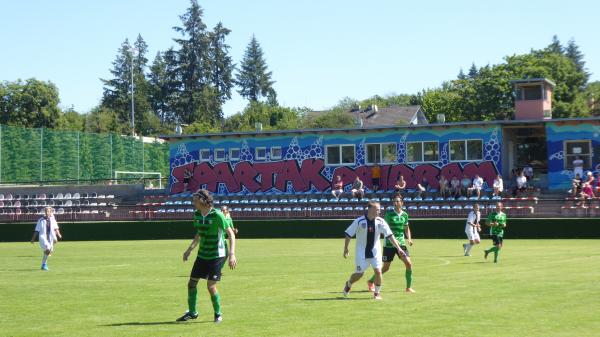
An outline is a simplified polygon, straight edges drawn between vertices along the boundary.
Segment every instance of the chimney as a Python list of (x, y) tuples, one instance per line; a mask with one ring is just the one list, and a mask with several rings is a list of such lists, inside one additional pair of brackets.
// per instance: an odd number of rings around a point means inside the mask
[(552, 118), (552, 94), (555, 83), (545, 78), (534, 78), (530, 79), (524, 79), (511, 81), (513, 88), (513, 93), (515, 101), (515, 112), (514, 119), (519, 120), (543, 120)]

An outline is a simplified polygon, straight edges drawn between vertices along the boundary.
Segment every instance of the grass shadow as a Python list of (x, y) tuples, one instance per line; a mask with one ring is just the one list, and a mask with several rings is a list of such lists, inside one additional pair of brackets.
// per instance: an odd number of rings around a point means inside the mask
[(300, 299), (298, 300), (305, 301), (343, 301), (362, 300), (372, 300), (372, 298), (354, 298), (350, 297), (346, 298), (346, 297), (339, 296), (339, 297), (318, 298), (308, 298)]
[(178, 322), (174, 321), (154, 322), (130, 322), (118, 323), (99, 325), (100, 326), (114, 327), (125, 326), (144, 326), (165, 325), (169, 325), (192, 324), (197, 324), (214, 323), (212, 322), (214, 321), (211, 320), (207, 321), (196, 321)]

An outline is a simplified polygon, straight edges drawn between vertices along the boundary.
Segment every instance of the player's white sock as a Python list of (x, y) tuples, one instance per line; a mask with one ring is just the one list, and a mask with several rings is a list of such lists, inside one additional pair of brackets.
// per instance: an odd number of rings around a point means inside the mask
[(468, 254), (470, 253), (471, 249), (473, 246), (473, 245), (469, 243), (466, 245), (466, 249), (465, 253)]
[(42, 264), (46, 264), (48, 257), (47, 253), (46, 255), (45, 253), (42, 260)]
[(379, 285), (375, 285), (375, 288), (374, 293), (379, 294), (381, 290), (381, 287), (383, 286)]

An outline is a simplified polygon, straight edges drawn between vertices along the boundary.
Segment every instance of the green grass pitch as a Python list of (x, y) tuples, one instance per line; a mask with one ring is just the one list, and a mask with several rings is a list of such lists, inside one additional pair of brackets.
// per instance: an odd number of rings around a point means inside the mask
[(364, 276), (354, 287), (349, 299), (343, 299), (341, 292), (344, 282), (353, 270), (353, 248), (348, 259), (342, 257), (343, 240), (335, 239), (240, 239), (237, 247), (238, 267), (235, 271), (225, 270), (220, 287), (224, 321), (217, 325), (212, 323), (212, 307), (203, 282), (199, 284), (199, 319), (178, 325), (173, 321), (186, 310), (186, 285), (192, 262), (183, 263), (180, 257), (191, 240), (162, 241), (60, 242), (49, 262), (50, 272), (39, 271), (41, 254), (38, 243), (0, 243), (0, 336), (344, 336), (600, 336), (600, 240), (506, 240), (498, 265), (484, 260), (482, 250), (492, 244), (488, 240), (473, 249), (471, 258), (462, 256), (462, 240), (416, 240), (411, 250), (414, 266), (414, 294), (404, 293), (404, 266), (396, 260), (384, 278), (383, 301), (374, 301), (366, 289)]

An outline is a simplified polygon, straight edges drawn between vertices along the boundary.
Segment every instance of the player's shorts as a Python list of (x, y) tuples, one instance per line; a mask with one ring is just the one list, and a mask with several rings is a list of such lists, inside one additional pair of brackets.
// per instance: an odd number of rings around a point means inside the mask
[[(392, 247), (384, 247), (383, 250), (382, 262), (391, 262), (393, 261), (395, 256), (398, 255), (396, 248)], [(407, 257), (411, 257), (409, 251), (405, 245), (401, 245), (400, 247), (406, 255)]]
[(382, 267), (382, 262), (381, 257), (375, 257), (373, 258), (366, 258), (362, 259), (358, 258), (355, 259), (355, 264), (356, 266), (355, 273), (364, 273), (368, 268), (370, 264), (374, 269), (381, 269)]
[(469, 240), (473, 241), (478, 240), (480, 240), (480, 236), (477, 230), (469, 228), (470, 229), (466, 229), (465, 232)]
[(220, 281), (222, 268), (227, 257), (222, 257), (208, 260), (200, 258), (197, 258), (192, 269), (190, 277), (193, 278), (199, 278), (214, 281)]
[(503, 237), (501, 236), (496, 235), (492, 235), (491, 237), (493, 241), (494, 245), (498, 245), (503, 243)]
[(51, 241), (43, 240), (39, 240), (39, 244), (42, 250), (53, 250), (53, 242)]
[(372, 185), (377, 186), (379, 186), (380, 180), (380, 178), (372, 178)]

